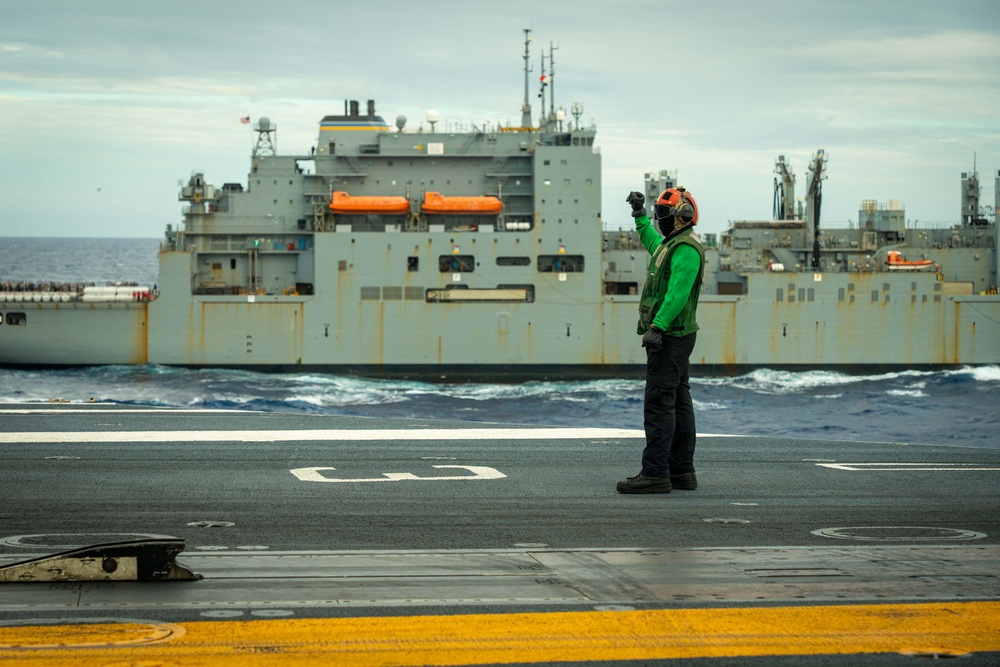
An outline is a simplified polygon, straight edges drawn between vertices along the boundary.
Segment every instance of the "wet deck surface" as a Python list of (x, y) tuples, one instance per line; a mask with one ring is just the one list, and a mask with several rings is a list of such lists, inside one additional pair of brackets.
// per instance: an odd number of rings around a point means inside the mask
[[(1000, 648), (1000, 450), (874, 443), (712, 436), (698, 438), (698, 490), (646, 496), (619, 496), (614, 482), (636, 472), (642, 440), (638, 431), (156, 409), (116, 405), (0, 404), (0, 566), (83, 544), (168, 535), (187, 540), (177, 561), (205, 576), (198, 582), (44, 582), (0, 584), (0, 664), (70, 664), (88, 654), (110, 663), (161, 659), (165, 664), (241, 664), (250, 654), (263, 665), (343, 659), (354, 664), (497, 664), (680, 661), (768, 665), (782, 655), (794, 665), (858, 659), (912, 665), (913, 655), (971, 654), (961, 664), (997, 664)], [(382, 628), (364, 642), (366, 626)]]

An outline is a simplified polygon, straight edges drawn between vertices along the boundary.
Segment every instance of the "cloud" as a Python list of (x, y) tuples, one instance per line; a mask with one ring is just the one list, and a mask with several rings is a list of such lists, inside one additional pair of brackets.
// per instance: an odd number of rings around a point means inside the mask
[[(0, 137), (0, 196), (17, 208), (0, 221), (0, 233), (65, 233), (70, 218), (74, 234), (156, 236), (180, 215), (174, 185), (198, 166), (215, 182), (245, 180), (251, 139), (238, 117), (267, 115), (279, 125), (278, 150), (306, 153), (315, 140), (317, 120), (342, 109), (344, 99), (373, 100), (390, 125), (399, 113), (416, 129), (428, 108), (439, 110), (445, 123), (519, 122), (523, 90), (523, 28), (532, 27), (530, 100), (537, 118), (540, 50), (555, 45), (557, 105), (583, 104), (583, 123), (596, 123), (603, 164), (604, 219), (612, 224), (628, 216), (616, 208), (647, 170), (672, 169), (698, 194), (706, 229), (720, 230), (727, 219), (770, 217), (774, 158), (788, 155), (802, 182), (808, 157), (819, 147), (831, 156), (824, 217), (842, 220), (855, 217), (860, 198), (904, 199), (925, 219), (955, 220), (958, 210), (958, 173), (970, 169), (974, 151), (986, 173), (1000, 162), (1000, 127), (995, 114), (1000, 95), (1000, 17), (992, 0), (957, 0), (944, 12), (938, 3), (917, 0), (868, 3), (861, 17), (855, 2), (763, 0), (759, 3), (644, 1), (623, 6), (588, 0), (570, 4), (511, 1), (499, 8), (428, 1), (418, 6), (394, 1), (372, 6), (288, 0), (263, 12), (236, 1), (137, 4), (120, 0), (38, 0), (8, 8), (0, 29), (0, 115), (7, 125)], [(116, 205), (41, 207), (23, 201), (25, 191), (44, 197), (52, 181), (81, 203), (95, 180), (118, 185)], [(950, 193), (929, 203), (923, 194), (930, 184)], [(136, 222), (135, 210), (154, 211)]]

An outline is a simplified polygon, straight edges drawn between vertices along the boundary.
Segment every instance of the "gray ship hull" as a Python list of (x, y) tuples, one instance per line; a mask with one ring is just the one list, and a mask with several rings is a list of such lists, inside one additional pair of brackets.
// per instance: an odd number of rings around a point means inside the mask
[[(149, 304), (0, 304), (0, 311), (25, 313), (26, 326), (3, 326), (0, 358), (5, 366), (42, 367), (146, 363), (196, 367), (227, 367), (277, 371), (315, 371), (452, 380), (641, 376), (644, 358), (635, 329), (636, 296), (600, 296), (588, 304), (430, 304), (423, 301), (353, 301), (315, 296), (171, 298), (165, 286), (162, 297)], [(692, 361), (694, 373), (731, 374), (758, 367), (858, 371), (897, 368), (924, 369), (1000, 363), (1000, 300), (995, 296), (939, 294), (934, 277), (879, 274), (844, 277), (796, 273), (752, 275), (747, 296), (704, 295), (699, 311), (701, 329)], [(805, 297), (800, 301), (775, 300), (779, 291), (797, 294), (800, 284)]]

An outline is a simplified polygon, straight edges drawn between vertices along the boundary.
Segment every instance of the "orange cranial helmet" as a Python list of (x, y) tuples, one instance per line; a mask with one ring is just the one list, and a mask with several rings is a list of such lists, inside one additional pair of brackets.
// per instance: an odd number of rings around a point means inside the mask
[(654, 205), (654, 217), (658, 222), (667, 219), (678, 219), (682, 225), (696, 225), (699, 217), (697, 204), (693, 196), (682, 187), (664, 189), (658, 197)]

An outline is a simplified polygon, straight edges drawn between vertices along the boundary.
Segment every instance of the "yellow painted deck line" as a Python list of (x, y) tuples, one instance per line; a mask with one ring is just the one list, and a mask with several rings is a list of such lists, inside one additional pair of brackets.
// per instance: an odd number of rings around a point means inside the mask
[[(343, 664), (359, 667), (522, 663), (741, 656), (888, 653), (971, 653), (1000, 650), (1000, 602), (958, 602), (954, 603), (610, 611), (360, 618), (203, 621), (174, 624), (151, 623), (145, 628), (139, 622), (20, 627), (0, 626), (0, 664), (55, 667), (85, 664), (236, 667)], [(161, 638), (164, 627), (175, 629), (171, 637)], [(48, 648), (62, 642), (75, 648)]]

